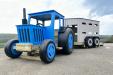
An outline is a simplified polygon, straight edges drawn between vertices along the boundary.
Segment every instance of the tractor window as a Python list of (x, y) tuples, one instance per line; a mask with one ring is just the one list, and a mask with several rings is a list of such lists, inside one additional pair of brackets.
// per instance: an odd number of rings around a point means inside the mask
[(37, 20), (32, 18), (31, 17), (30, 24), (36, 25), (37, 24)]
[(40, 26), (44, 25), (43, 21), (39, 20), (38, 19), (36, 25), (40, 25)]
[(30, 24), (43, 26), (44, 25), (44, 21), (39, 20), (31, 18), (30, 20)]
[(57, 19), (56, 21), (55, 19), (55, 24), (54, 28), (57, 29), (59, 29), (59, 26), (63, 27), (63, 19)]
[(54, 28), (57, 29), (59, 28), (59, 20), (55, 20)]
[(63, 26), (63, 19), (61, 19), (61, 26)]
[(44, 21), (43, 19), (43, 21), (41, 20), (31, 19), (30, 24), (42, 26), (50, 26), (51, 22), (51, 20)]
[(50, 26), (51, 22), (51, 20), (47, 20), (46, 22), (45, 20), (45, 26)]

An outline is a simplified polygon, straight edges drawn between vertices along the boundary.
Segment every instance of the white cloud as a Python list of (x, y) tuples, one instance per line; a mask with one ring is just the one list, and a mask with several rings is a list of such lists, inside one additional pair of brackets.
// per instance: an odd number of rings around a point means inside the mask
[[(83, 0), (78, 1), (74, 0), (72, 1), (66, 0), (60, 1), (62, 0), (37, 0), (39, 1), (35, 0), (10, 0), (11, 1), (4, 0), (0, 0), (0, 10), (3, 10), (0, 13), (1, 20), (0, 21), (0, 33), (16, 33), (16, 29), (15, 25), (20, 24), (21, 24), (22, 14), (22, 9), (23, 7), (27, 8), (27, 13), (33, 12), (37, 12), (45, 10), (54, 9), (63, 14), (64, 15), (66, 15), (66, 17), (77, 17), (81, 16), (82, 18), (82, 16), (86, 17), (86, 15), (84, 15), (88, 12), (86, 11), (85, 10), (84, 13), (79, 13), (82, 12), (83, 12), (82, 6), (81, 3)], [(74, 11), (73, 9), (74, 7)]]
[[(1, 9), (0, 14), (0, 33), (16, 33), (16, 26), (17, 24), (21, 24), (22, 14), (22, 8), (26, 7), (25, 8), (27, 9), (27, 13), (36, 12), (42, 11), (49, 10), (53, 9), (59, 12), (65, 16), (67, 18), (74, 17), (89, 18), (91, 17), (88, 16), (89, 14), (90, 9), (86, 8), (85, 8), (83, 4), (84, 0), (70, 0), (72, 1), (66, 0), (37, 0), (39, 1), (35, 0), (0, 0), (0, 11)], [(112, 25), (113, 21), (112, 23), (112, 19), (113, 15), (112, 17), (110, 16), (102, 16), (104, 17), (95, 18), (91, 18), (94, 19), (102, 21), (100, 22), (101, 26), (100, 26), (101, 28), (100, 33), (103, 34), (113, 34), (111, 30), (109, 29), (112, 28), (113, 28)]]
[(101, 16), (98, 20), (100, 21), (100, 34), (107, 35), (113, 35), (113, 22), (112, 18), (113, 20), (113, 15), (107, 15), (102, 17)]

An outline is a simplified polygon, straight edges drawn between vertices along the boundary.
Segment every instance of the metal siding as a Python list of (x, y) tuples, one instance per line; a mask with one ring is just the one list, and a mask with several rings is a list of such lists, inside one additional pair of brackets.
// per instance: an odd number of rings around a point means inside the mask
[[(73, 18), (75, 19), (65, 19), (65, 24), (64, 22), (65, 25), (64, 26), (70, 25), (68, 26), (70, 26), (74, 24), (77, 24), (78, 25), (77, 34), (77, 42), (79, 42), (83, 43), (84, 42), (84, 38), (87, 36), (99, 36), (99, 34), (98, 35), (93, 33), (98, 32), (99, 33), (99, 22), (97, 21), (85, 19)], [(82, 22), (86, 22), (86, 25), (83, 25)], [(98, 24), (98, 26), (94, 26), (94, 24)], [(86, 34), (82, 34), (82, 32), (86, 32)], [(87, 33), (92, 32), (92, 34), (89, 34)], [(89, 23), (92, 23), (92, 25), (89, 25)]]

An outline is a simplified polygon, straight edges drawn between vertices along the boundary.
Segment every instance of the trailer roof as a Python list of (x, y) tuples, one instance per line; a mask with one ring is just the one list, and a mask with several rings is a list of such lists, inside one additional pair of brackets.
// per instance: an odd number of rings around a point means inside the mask
[(94, 20), (83, 18), (64, 18), (68, 20), (69, 19), (81, 19), (93, 21), (99, 22), (101, 21)]
[(33, 18), (41, 20), (51, 20), (51, 15), (54, 14), (55, 14), (55, 19), (59, 19), (57, 18), (63, 19), (65, 17), (63, 15), (54, 10), (48, 10), (50, 11), (46, 11), (33, 13), (27, 14), (32, 18)]

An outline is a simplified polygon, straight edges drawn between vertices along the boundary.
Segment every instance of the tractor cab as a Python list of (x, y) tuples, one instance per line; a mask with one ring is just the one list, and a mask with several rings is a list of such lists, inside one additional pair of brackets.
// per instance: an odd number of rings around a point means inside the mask
[[(64, 19), (64, 16), (54, 10), (51, 10), (47, 11), (40, 12), (34, 13), (32, 13), (28, 15), (28, 24), (31, 24), (31, 20), (34, 19), (36, 21), (36, 25), (47, 26), (52, 26), (50, 25), (54, 26), (54, 21), (57, 20), (61, 21), (61, 19)], [(46, 22), (49, 22), (49, 25), (46, 25)], [(60, 25), (60, 24), (59, 23), (59, 25)]]
[(24, 16), (22, 21), (22, 25), (17, 25), (18, 36), (19, 42), (20, 43), (30, 43), (34, 45), (38, 45), (42, 43), (45, 39), (50, 39), (54, 40), (54, 36), (55, 30), (54, 31), (55, 26), (54, 23), (55, 25), (55, 20), (58, 20), (59, 21), (58, 26), (59, 28), (61, 25), (62, 22), (63, 24), (64, 16), (54, 10), (52, 10), (40, 12), (28, 14), (28, 21), (27, 21), (25, 13), (25, 9), (24, 11)]

